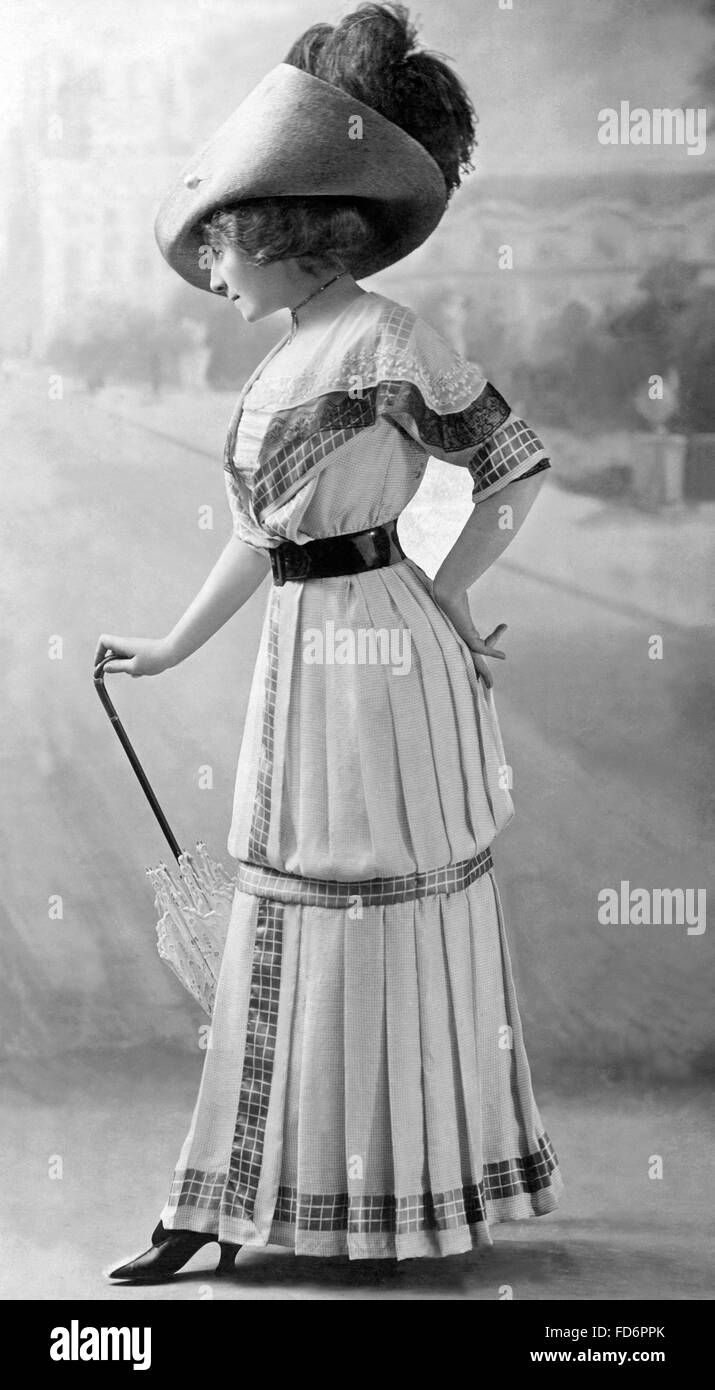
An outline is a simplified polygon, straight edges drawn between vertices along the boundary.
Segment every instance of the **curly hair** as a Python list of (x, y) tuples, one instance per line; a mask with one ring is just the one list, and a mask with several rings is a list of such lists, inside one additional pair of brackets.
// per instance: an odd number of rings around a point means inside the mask
[[(374, 3), (368, 0), (334, 26), (321, 22), (310, 27), (294, 42), (284, 61), (350, 94), (405, 131), (431, 155), (443, 174), (448, 200), (461, 182), (461, 173), (471, 168), (477, 118), (462, 82), (443, 59), (430, 51), (417, 49), (417, 34), (406, 7), (398, 3)], [(241, 249), (258, 265), (293, 257), (304, 270), (312, 271), (328, 266), (341, 266), (372, 237), (371, 206), (365, 199), (306, 197), (270, 197), (248, 200), (218, 210), (200, 229), (210, 247), (228, 243)]]
[(355, 199), (311, 196), (277, 196), (251, 199), (217, 210), (208, 221), (202, 224), (202, 234), (207, 244), (215, 250), (223, 244), (237, 246), (258, 266), (284, 259), (294, 258), (301, 268), (312, 273), (331, 266), (341, 267), (369, 240), (371, 233), (369, 213), (361, 210)]

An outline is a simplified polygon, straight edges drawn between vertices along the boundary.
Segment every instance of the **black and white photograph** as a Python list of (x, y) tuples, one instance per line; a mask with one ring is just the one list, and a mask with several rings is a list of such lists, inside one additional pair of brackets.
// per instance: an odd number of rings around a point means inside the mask
[(0, 19), (3, 474), (3, 889), (0, 908), (0, 1295), (9, 1321), (18, 1302), (53, 1312), (42, 1364), (123, 1360), (129, 1369), (161, 1369), (148, 1324), (155, 1313), (192, 1342), (180, 1302), (515, 1302), (538, 1318), (532, 1340), (513, 1311), (513, 1362), (668, 1362), (667, 1309), (713, 1299), (713, 925), (708, 920), (715, 841), (715, 2), (708, 0), (126, 0), (9, 0)]

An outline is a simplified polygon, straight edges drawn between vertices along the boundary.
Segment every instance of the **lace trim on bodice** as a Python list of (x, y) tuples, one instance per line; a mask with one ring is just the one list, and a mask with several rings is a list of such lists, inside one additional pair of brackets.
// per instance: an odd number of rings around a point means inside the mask
[(265, 381), (260, 375), (251, 385), (244, 398), (250, 409), (277, 411), (334, 392), (364, 392), (382, 381), (399, 379), (417, 386), (427, 406), (439, 413), (459, 411), (480, 393), (486, 382), (478, 367), (460, 356), (424, 321), (419, 319), (412, 309), (388, 302), (369, 334), (363, 334), (363, 341), (345, 352), (337, 362), (328, 352), (316, 366), (294, 375), (275, 376)]

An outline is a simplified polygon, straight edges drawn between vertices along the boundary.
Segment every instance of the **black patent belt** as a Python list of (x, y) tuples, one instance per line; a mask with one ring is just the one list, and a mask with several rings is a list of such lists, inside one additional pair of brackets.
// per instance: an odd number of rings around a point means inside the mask
[(275, 585), (283, 585), (286, 581), (306, 580), (358, 573), (387, 566), (406, 558), (397, 534), (396, 519), (385, 525), (339, 536), (321, 538), (299, 545), (289, 540), (269, 550)]

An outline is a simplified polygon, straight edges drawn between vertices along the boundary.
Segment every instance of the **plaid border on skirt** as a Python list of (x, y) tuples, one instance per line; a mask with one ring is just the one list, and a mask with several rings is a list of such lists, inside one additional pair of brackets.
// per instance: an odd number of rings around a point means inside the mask
[[(366, 907), (412, 901), (417, 898), (460, 891), (494, 868), (489, 849), (460, 863), (425, 872), (370, 880), (341, 881), (300, 877), (243, 861), (239, 863), (237, 890), (258, 897), (243, 1067), (228, 1171), (189, 1167), (175, 1171), (167, 1208), (215, 1214), (224, 1219), (251, 1222), (255, 1219), (274, 1066), (282, 960), (283, 917), (288, 903), (337, 909), (346, 908), (358, 897)], [(424, 1231), (447, 1232), (489, 1223), (488, 1205), (536, 1194), (558, 1180), (558, 1158), (546, 1131), (536, 1135), (537, 1150), (484, 1164), (479, 1180), (468, 1179), (449, 1190), (396, 1193), (305, 1192), (283, 1182), (277, 1187), (272, 1225), (303, 1232), (344, 1233), (354, 1236), (410, 1236)]]
[(353, 907), (358, 900), (363, 907), (396, 904), (420, 899), (437, 894), (449, 894), (463, 890), (494, 867), (490, 850), (486, 849), (471, 858), (432, 870), (365, 880), (334, 880), (293, 875), (240, 860), (235, 884), (242, 891), (272, 900), (335, 909)]
[[(524, 1194), (532, 1194), (548, 1186), (551, 1175), (558, 1167), (558, 1157), (545, 1131), (539, 1138), (539, 1152), (484, 1165), (484, 1177), (477, 1183), (468, 1183), (444, 1192), (423, 1192), (399, 1196), (394, 1194), (302, 1193), (295, 1188), (282, 1185), (278, 1189), (274, 1221), (305, 1231), (404, 1235), (421, 1231), (455, 1229), (488, 1221), (487, 1203)], [(222, 1195), (228, 1186), (226, 1173), (188, 1169), (175, 1177), (170, 1200), (172, 1205), (193, 1206), (210, 1212), (227, 1211)], [(243, 1215), (245, 1208), (230, 1205), (229, 1215)]]

